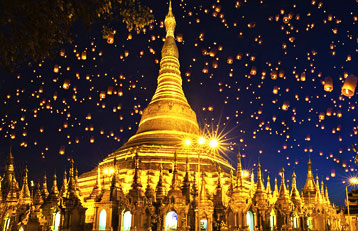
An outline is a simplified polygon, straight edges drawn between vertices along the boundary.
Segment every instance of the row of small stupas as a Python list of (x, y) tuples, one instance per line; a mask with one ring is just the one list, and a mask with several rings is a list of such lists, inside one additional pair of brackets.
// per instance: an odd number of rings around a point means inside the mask
[[(15, 176), (13, 155), (9, 154), (4, 176), (1, 182), (0, 195), (0, 226), (2, 231), (24, 230), (159, 230), (279, 230), (340, 230), (345, 225), (343, 214), (338, 212), (335, 206), (330, 203), (327, 189), (322, 182), (314, 181), (311, 163), (309, 159), (307, 179), (301, 195), (297, 189), (295, 172), (292, 176), (291, 190), (285, 184), (284, 168), (281, 172), (281, 183), (279, 188), (276, 178), (273, 191), (268, 176), (265, 188), (261, 173), (261, 164), (257, 164), (257, 177), (254, 183), (254, 173), (246, 178), (241, 167), (241, 155), (238, 155), (238, 166), (236, 176), (231, 175), (228, 183), (223, 180), (225, 173), (216, 165), (218, 174), (209, 176), (204, 172), (195, 180), (197, 174), (191, 172), (188, 163), (183, 177), (178, 171), (176, 161), (170, 167), (161, 165), (160, 174), (154, 188), (148, 182), (144, 188), (142, 182), (140, 162), (137, 155), (133, 161), (134, 173), (131, 177), (131, 187), (127, 193), (123, 192), (122, 182), (118, 177), (118, 170), (115, 166), (103, 177), (98, 170), (98, 180), (89, 197), (83, 198), (78, 187), (78, 178), (74, 171), (72, 159), (68, 179), (65, 171), (62, 188), (58, 189), (56, 175), (54, 175), (52, 187), (48, 190), (46, 175), (41, 184), (29, 185), (27, 167), (24, 171), (21, 188)], [(95, 211), (92, 222), (86, 224), (85, 219), (86, 208), (83, 204), (92, 204)], [(206, 181), (214, 181), (217, 186), (211, 194), (206, 187)], [(165, 186), (165, 176), (170, 176), (171, 180), (169, 190)], [(150, 181), (152, 177), (148, 171), (147, 177)], [(198, 213), (204, 214), (199, 219)]]
[(326, 187), (313, 179), (311, 163), (309, 160), (307, 180), (301, 195), (296, 188), (296, 175), (292, 176), (291, 191), (285, 184), (284, 170), (281, 174), (281, 185), (279, 190), (276, 179), (273, 191), (268, 178), (266, 188), (261, 175), (261, 165), (258, 163), (256, 183), (253, 174), (246, 178), (241, 167), (241, 155), (238, 156), (237, 175), (232, 174), (234, 169), (227, 159), (198, 143), (192, 142), (192, 145), (185, 148), (181, 145), (184, 139), (198, 140), (200, 132), (195, 113), (190, 106), (184, 94), (180, 69), (179, 54), (174, 35), (176, 21), (169, 3), (169, 11), (165, 19), (166, 36), (162, 51), (156, 91), (149, 104), (144, 110), (136, 133), (122, 147), (110, 154), (93, 169), (77, 177), (74, 170), (72, 160), (68, 178), (64, 176), (61, 190), (57, 189), (56, 176), (48, 193), (46, 179), (35, 190), (29, 189), (26, 169), (20, 189), (14, 174), (13, 157), (10, 155), (1, 185), (0, 218), (0, 227), (3, 231), (16, 230), (95, 231), (99, 230), (114, 231), (167, 231), (182, 230), (199, 231), (225, 230), (229, 231), (244, 230), (339, 230), (345, 223), (341, 213), (337, 213), (335, 206), (331, 205)]

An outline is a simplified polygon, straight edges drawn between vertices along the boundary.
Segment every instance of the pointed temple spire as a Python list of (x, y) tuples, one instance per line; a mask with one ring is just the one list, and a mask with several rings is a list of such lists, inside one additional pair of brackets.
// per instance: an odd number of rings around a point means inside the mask
[(67, 173), (65, 169), (64, 173), (62, 186), (60, 191), (60, 195), (63, 197), (67, 197), (68, 191), (67, 175)]
[(189, 159), (187, 155), (186, 160), (186, 170), (183, 182), (182, 192), (184, 197), (185, 197), (187, 203), (190, 202), (190, 181), (189, 176), (190, 178), (189, 173), (190, 169), (189, 168)]
[(41, 191), (43, 199), (45, 200), (49, 194), (47, 186), (47, 177), (45, 172), (43, 180), (42, 187)]
[(285, 183), (285, 178), (284, 173), (285, 169), (283, 168), (282, 167), (281, 174), (281, 182), (279, 194), (279, 197), (284, 197), (287, 193), (287, 191)]
[(328, 193), (328, 188), (326, 184), (325, 189), (325, 197), (327, 204), (330, 204), (329, 194)]
[[(131, 146), (142, 143), (161, 144), (178, 143), (178, 137), (190, 134), (199, 134), (199, 128), (195, 112), (191, 108), (187, 101), (182, 88), (182, 81), (180, 69), (179, 54), (175, 39), (174, 30), (175, 32), (176, 21), (172, 11), (171, 3), (169, 3), (169, 9), (164, 21), (166, 32), (166, 36), (164, 44), (162, 48), (159, 75), (157, 79), (157, 87), (154, 95), (151, 101), (147, 107), (143, 112), (136, 135), (132, 136), (125, 145), (125, 147)], [(153, 131), (157, 132), (154, 135)]]
[(179, 182), (178, 178), (177, 165), (177, 155), (175, 150), (174, 156), (174, 160), (173, 175), (171, 189), (174, 190), (179, 190)]
[(201, 176), (202, 183), (201, 181), (200, 197), (200, 200), (204, 200), (208, 199), (207, 196), (207, 194), (205, 184), (206, 184), (204, 174)]
[(69, 175), (68, 186), (68, 191), (69, 195), (76, 195), (76, 188), (74, 172), (74, 162), (73, 158), (71, 158), (69, 159), (70, 165)]
[(275, 198), (277, 198), (279, 194), (277, 180), (276, 176), (275, 178), (275, 182), (273, 196)]
[(256, 192), (265, 192), (265, 187), (262, 180), (261, 169), (261, 165), (259, 161), (257, 168), (257, 183)]
[(243, 174), (241, 160), (241, 154), (239, 150), (237, 157), (238, 158), (237, 171), (237, 184), (240, 188), (242, 186), (243, 182)]
[(28, 171), (27, 167), (25, 167), (23, 179), (22, 186), (20, 192), (20, 203), (25, 204), (30, 204), (31, 202), (31, 195), (28, 184)]
[(139, 174), (139, 161), (138, 152), (137, 150), (135, 154), (134, 165), (134, 173), (132, 185), (132, 189), (138, 189), (142, 187), (141, 181), (139, 180), (141, 180)]
[(151, 186), (152, 181), (151, 183), (150, 171), (148, 171), (147, 174), (147, 184), (145, 194), (148, 199), (153, 199), (154, 197), (154, 191), (152, 187)]
[(57, 184), (57, 177), (56, 173), (54, 173), (53, 178), (53, 183), (51, 189), (51, 193), (58, 194), (59, 192)]
[(43, 202), (43, 200), (41, 190), (40, 183), (38, 183), (36, 189), (34, 197), (34, 204), (37, 208), (38, 209), (41, 205)]
[(156, 200), (158, 201), (162, 201), (164, 199), (165, 195), (165, 186), (163, 184), (163, 177), (162, 175), (163, 167), (161, 162), (160, 167), (159, 178), (156, 188)]
[(309, 193), (311, 196), (315, 195), (316, 190), (315, 185), (312, 169), (312, 163), (309, 155), (308, 165), (308, 169), (306, 182), (303, 189), (304, 196), (307, 197)]
[(319, 178), (317, 174), (316, 177), (316, 182), (315, 187), (316, 185), (315, 189), (316, 191), (315, 198), (317, 202), (321, 202), (322, 200), (322, 198), (320, 193), (319, 182)]
[(291, 196), (291, 200), (292, 200), (297, 203), (299, 203), (301, 199), (300, 196), (298, 189), (297, 190), (296, 176), (295, 172), (293, 172), (292, 177)]
[(272, 197), (272, 191), (270, 182), (270, 178), (268, 174), (267, 178), (267, 182), (266, 191), (269, 197)]

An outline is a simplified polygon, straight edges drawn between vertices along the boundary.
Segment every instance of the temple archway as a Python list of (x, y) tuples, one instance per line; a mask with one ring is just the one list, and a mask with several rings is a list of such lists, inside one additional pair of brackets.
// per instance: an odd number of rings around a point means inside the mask
[(59, 231), (60, 223), (61, 215), (59, 211), (57, 212), (56, 212), (53, 219), (54, 219), (53, 223), (54, 229), (54, 231)]
[(100, 213), (99, 220), (99, 230), (106, 230), (107, 214), (105, 209), (102, 209)]
[(270, 214), (270, 230), (273, 231), (275, 226), (276, 226), (276, 214), (274, 210), (272, 210)]
[(8, 213), (5, 217), (4, 222), (4, 224), (3, 231), (9, 231), (10, 222), (10, 218)]
[(246, 218), (247, 222), (247, 226), (248, 226), (250, 231), (254, 231), (254, 216), (252, 212), (250, 211), (248, 211), (247, 214)]
[(130, 231), (131, 227), (132, 215), (130, 211), (127, 211), (123, 213), (122, 220), (122, 231)]
[(167, 213), (165, 221), (165, 231), (170, 231), (177, 230), (178, 220), (178, 216), (176, 212), (175, 211), (171, 211)]

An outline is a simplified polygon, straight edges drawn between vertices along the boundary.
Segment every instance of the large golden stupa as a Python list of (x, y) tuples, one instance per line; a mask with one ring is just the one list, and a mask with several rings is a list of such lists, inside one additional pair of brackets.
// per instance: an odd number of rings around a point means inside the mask
[[(212, 166), (218, 166), (226, 172), (229, 173), (233, 168), (229, 162), (219, 154), (208, 148), (208, 145), (200, 145), (197, 141), (201, 135), (195, 112), (191, 108), (183, 92), (178, 49), (175, 40), (174, 32), (176, 23), (170, 3), (169, 11), (164, 22), (166, 30), (166, 36), (164, 44), (162, 48), (159, 74), (157, 78), (157, 87), (155, 93), (150, 102), (143, 112), (136, 134), (131, 137), (124, 145), (114, 152), (108, 155), (103, 161), (99, 163), (98, 167), (89, 172), (82, 174), (79, 178), (79, 188), (83, 198), (89, 197), (100, 178), (105, 177), (104, 171), (117, 171), (125, 192), (129, 191), (133, 179), (135, 158), (139, 159), (139, 168), (141, 171), (142, 177), (145, 181), (148, 174), (154, 176), (152, 182), (154, 188), (159, 178), (159, 174), (160, 166), (168, 170), (172, 169), (175, 157), (180, 177), (183, 177), (187, 166), (193, 171), (198, 168), (199, 162), (201, 171), (210, 172), (217, 172), (217, 168)], [(188, 139), (192, 141), (190, 147), (184, 145), (184, 141)], [(170, 184), (170, 179), (166, 185), (169, 190)], [(110, 180), (103, 182), (109, 186)], [(215, 184), (211, 187), (215, 188)]]

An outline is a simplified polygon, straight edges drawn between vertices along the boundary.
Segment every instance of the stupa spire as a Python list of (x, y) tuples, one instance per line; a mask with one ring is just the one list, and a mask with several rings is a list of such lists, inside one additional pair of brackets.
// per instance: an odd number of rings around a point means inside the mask
[(26, 204), (30, 204), (31, 202), (31, 196), (30, 191), (28, 185), (28, 171), (27, 167), (25, 167), (23, 179), (22, 186), (20, 193), (20, 197), (21, 203)]
[(169, 2), (169, 6), (168, 13), (166, 17), (164, 22), (167, 34), (166, 33), (166, 37), (172, 36), (173, 37), (174, 37), (174, 33), (176, 24), (176, 21), (174, 16), (172, 12), (172, 5), (171, 0)]
[(291, 193), (291, 199), (298, 202), (301, 199), (300, 196), (298, 189), (297, 190), (296, 176), (295, 172), (293, 172), (292, 177)]
[(306, 195), (309, 192), (314, 194), (316, 190), (315, 189), (315, 184), (313, 175), (312, 170), (312, 163), (309, 155), (308, 165), (308, 169), (306, 182), (303, 189), (303, 191)]
[(166, 32), (166, 36), (164, 44), (162, 48), (159, 74), (157, 80), (157, 87), (155, 93), (146, 109), (143, 112), (136, 135), (131, 137), (125, 146), (130, 146), (141, 143), (155, 143), (160, 144), (179, 143), (178, 138), (188, 134), (199, 134), (199, 127), (197, 121), (195, 112), (191, 108), (187, 101), (182, 88), (182, 82), (179, 59), (179, 54), (174, 35), (176, 21), (172, 11), (172, 5), (169, 1), (169, 9), (164, 21)]
[(239, 150), (237, 157), (238, 158), (237, 171), (237, 185), (241, 187), (243, 182), (243, 174), (241, 160), (241, 154)]
[(272, 198), (272, 191), (270, 182), (270, 178), (268, 174), (267, 178), (267, 182), (266, 191), (270, 198), (271, 196)]
[(262, 180), (261, 165), (259, 161), (257, 168), (257, 185), (256, 192), (264, 192), (265, 190), (265, 188)]

